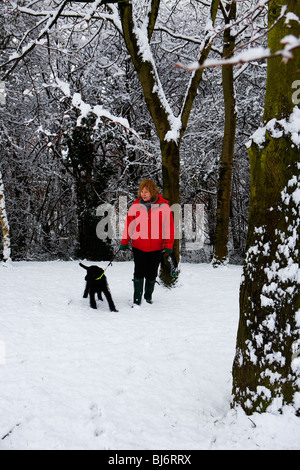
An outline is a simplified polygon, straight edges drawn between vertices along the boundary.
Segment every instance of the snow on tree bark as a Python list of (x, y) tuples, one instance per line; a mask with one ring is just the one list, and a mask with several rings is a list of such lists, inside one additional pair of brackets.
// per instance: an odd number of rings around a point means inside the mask
[[(250, 143), (249, 150), (251, 173), (251, 189), (247, 249), (240, 295), (240, 319), (237, 340), (236, 353), (233, 366), (233, 405), (241, 405), (248, 414), (268, 411), (281, 412), (286, 404), (294, 406), (296, 414), (300, 416), (300, 367), (297, 351), (299, 345), (300, 325), (300, 276), (299, 263), (300, 243), (299, 239), (300, 225), (300, 166), (299, 159), (300, 137), (300, 110), (292, 101), (292, 84), (300, 67), (300, 49), (294, 51), (294, 59), (284, 64), (280, 59), (269, 59), (264, 120), (266, 125), (254, 134)], [(297, 20), (286, 22), (284, 18), (270, 28), (268, 42), (271, 50), (278, 50), (281, 38), (288, 34), (299, 34), (299, 25)], [(269, 5), (269, 25), (274, 24), (281, 14), (283, 2), (271, 1)], [(290, 11), (300, 18), (300, 2), (287, 2)]]
[(11, 255), (10, 240), (10, 233), (8, 220), (5, 205), (4, 187), (1, 170), (0, 173), (0, 216), (2, 229), (3, 243), (3, 258), (4, 262), (9, 260)]

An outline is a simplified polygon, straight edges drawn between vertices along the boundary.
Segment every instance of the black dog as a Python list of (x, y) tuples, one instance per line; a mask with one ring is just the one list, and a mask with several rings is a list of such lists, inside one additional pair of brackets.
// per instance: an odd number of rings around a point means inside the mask
[(83, 297), (86, 298), (90, 295), (90, 304), (91, 308), (97, 309), (95, 298), (96, 292), (99, 300), (103, 300), (102, 297), (102, 291), (104, 294), (108, 302), (111, 311), (118, 312), (113, 301), (108, 285), (107, 279), (102, 268), (100, 268), (97, 266), (92, 266), (88, 267), (79, 262), (79, 264), (81, 267), (87, 270), (87, 274), (85, 278), (86, 282), (86, 287), (84, 292)]

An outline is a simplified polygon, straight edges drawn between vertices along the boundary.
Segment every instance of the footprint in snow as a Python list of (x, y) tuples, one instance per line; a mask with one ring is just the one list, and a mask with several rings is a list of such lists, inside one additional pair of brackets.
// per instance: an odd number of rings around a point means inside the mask
[(91, 418), (96, 425), (96, 427), (94, 431), (94, 435), (97, 437), (103, 434), (104, 432), (103, 428), (101, 427), (102, 421), (102, 411), (99, 407), (97, 403), (93, 402), (90, 406), (91, 414)]

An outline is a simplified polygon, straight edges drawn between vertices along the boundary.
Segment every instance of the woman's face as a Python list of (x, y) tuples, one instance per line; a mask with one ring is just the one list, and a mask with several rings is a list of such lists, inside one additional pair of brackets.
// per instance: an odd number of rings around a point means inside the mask
[(150, 202), (151, 200), (151, 194), (148, 189), (144, 188), (143, 188), (141, 192), (141, 198), (142, 198), (144, 202)]

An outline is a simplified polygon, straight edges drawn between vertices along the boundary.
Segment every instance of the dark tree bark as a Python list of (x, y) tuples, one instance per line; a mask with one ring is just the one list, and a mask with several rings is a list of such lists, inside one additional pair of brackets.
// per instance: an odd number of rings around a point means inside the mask
[[(222, 68), (222, 80), (225, 110), (225, 116), (223, 145), (219, 171), (217, 199), (217, 214), (215, 247), (213, 264), (216, 266), (226, 264), (228, 260), (228, 247), (229, 231), (230, 211), (232, 178), (232, 169), (234, 154), (236, 127), (236, 108), (234, 84), (233, 69), (233, 65), (224, 65)], [(227, 59), (231, 57), (235, 46), (235, 38), (232, 34), (231, 29), (227, 28), (224, 33), (224, 39), (223, 58)], [(224, 14), (226, 26), (236, 19), (236, 3), (232, 2), (231, 4), (227, 5), (227, 9)]]

